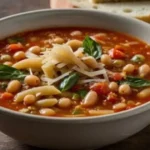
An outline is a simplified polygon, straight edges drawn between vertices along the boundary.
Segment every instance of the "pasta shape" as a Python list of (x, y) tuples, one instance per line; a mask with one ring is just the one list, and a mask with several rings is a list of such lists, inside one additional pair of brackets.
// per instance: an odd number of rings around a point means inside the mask
[(27, 68), (36, 69), (41, 69), (42, 64), (42, 60), (44, 59), (40, 58), (31, 58), (33, 59), (29, 58), (31, 59), (25, 59), (14, 64), (13, 67), (17, 69), (29, 69)]
[(23, 91), (19, 93), (15, 96), (15, 100), (13, 101), (18, 102), (22, 102), (25, 96), (29, 94), (36, 95), (36, 94), (40, 94), (41, 96), (45, 96), (56, 95), (61, 93), (58, 89), (53, 86), (39, 86), (41, 87), (37, 87)]

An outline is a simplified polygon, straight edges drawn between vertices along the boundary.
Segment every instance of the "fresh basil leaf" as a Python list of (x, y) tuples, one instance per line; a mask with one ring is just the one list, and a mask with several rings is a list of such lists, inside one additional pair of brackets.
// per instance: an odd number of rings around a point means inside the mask
[(59, 86), (61, 91), (66, 91), (70, 89), (78, 82), (79, 78), (79, 74), (75, 73), (72, 74), (67, 77), (61, 82), (60, 86)]
[(77, 92), (80, 96), (82, 99), (87, 95), (88, 91), (86, 90), (81, 90)]
[(148, 80), (144, 79), (131, 76), (127, 76), (124, 80), (120, 81), (120, 84), (124, 84), (125, 83), (129, 85), (134, 88), (141, 88), (150, 86), (150, 80)]
[(19, 70), (12, 67), (6, 65), (0, 64), (0, 80), (7, 80), (20, 79), (21, 80), (25, 78), (26, 74), (23, 72)]
[(84, 53), (88, 54), (88, 55), (92, 56), (96, 59), (99, 59), (101, 57), (102, 53), (102, 47), (95, 41), (88, 36), (86, 37), (85, 38), (83, 42)]
[(7, 39), (7, 41), (9, 44), (20, 43), (25, 43), (25, 42), (24, 38), (20, 37), (11, 37)]

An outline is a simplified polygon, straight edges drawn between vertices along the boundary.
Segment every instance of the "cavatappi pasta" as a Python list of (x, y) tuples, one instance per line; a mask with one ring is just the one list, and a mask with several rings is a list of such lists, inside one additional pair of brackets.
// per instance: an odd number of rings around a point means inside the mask
[(0, 106), (24, 113), (47, 116), (60, 117), (78, 117), (102, 115), (106, 115), (125, 110), (131, 109), (149, 101), (150, 97), (150, 46), (147, 44), (137, 39), (120, 33), (98, 29), (80, 28), (56, 28), (23, 33), (12, 36), (0, 41)]

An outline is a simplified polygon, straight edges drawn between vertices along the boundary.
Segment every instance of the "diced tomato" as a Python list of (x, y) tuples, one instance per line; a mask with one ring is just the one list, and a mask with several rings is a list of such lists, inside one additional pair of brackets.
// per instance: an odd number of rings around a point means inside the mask
[(107, 101), (111, 102), (112, 103), (116, 103), (118, 101), (118, 97), (115, 93), (111, 92), (110, 92), (107, 97)]
[(98, 94), (107, 95), (110, 91), (107, 83), (103, 82), (105, 83), (96, 83), (91, 86), (90, 89), (94, 91)]
[(121, 51), (114, 48), (110, 50), (109, 53), (110, 57), (114, 59), (122, 59), (126, 57), (125, 53), (124, 53)]
[(123, 76), (119, 73), (114, 73), (112, 78), (114, 81), (118, 81), (122, 80)]
[(22, 50), (24, 48), (22, 44), (20, 43), (16, 43), (18, 44), (12, 44), (8, 45), (7, 49), (12, 52), (17, 52), (15, 51)]
[(2, 101), (3, 100), (9, 100), (13, 99), (14, 95), (8, 92), (3, 92), (5, 93), (2, 93), (0, 97)]
[(117, 45), (116, 44), (115, 49), (122, 51), (125, 51), (127, 49), (123, 46), (121, 45)]

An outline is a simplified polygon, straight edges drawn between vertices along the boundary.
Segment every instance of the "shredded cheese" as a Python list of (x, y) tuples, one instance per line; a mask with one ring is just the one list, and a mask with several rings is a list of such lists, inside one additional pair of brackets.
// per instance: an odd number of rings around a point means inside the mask
[(61, 75), (60, 76), (53, 79), (52, 79), (45, 77), (41, 77), (41, 80), (48, 83), (48, 85), (52, 85), (53, 83), (57, 82), (62, 79), (69, 75), (72, 71), (69, 71)]
[(29, 70), (30, 75), (33, 75), (32, 69), (30, 67)]
[(105, 82), (107, 80), (103, 79), (84, 79), (86, 80), (81, 80), (80, 79), (79, 84), (83, 84), (93, 82)]
[(102, 75), (106, 73), (105, 69), (100, 70), (96, 71), (91, 71), (93, 72), (83, 70), (83, 69), (76, 67), (72, 68), (76, 71), (81, 73), (87, 76), (92, 77), (99, 76), (97, 75)]

